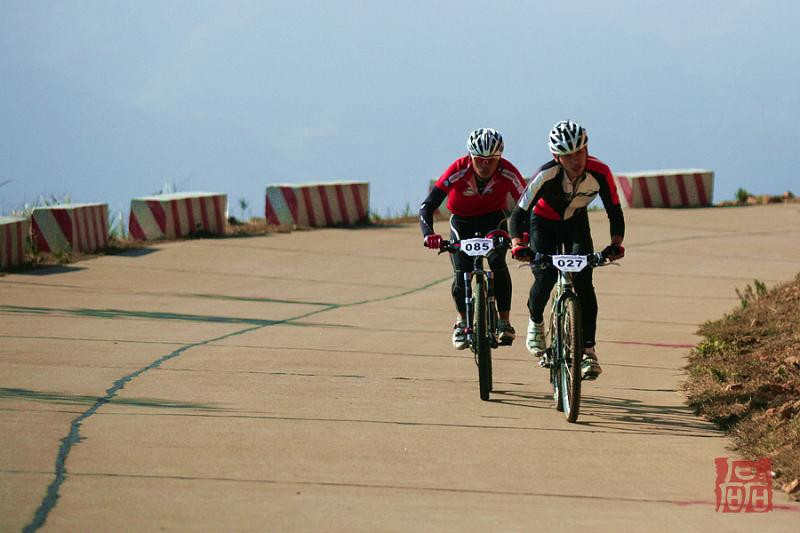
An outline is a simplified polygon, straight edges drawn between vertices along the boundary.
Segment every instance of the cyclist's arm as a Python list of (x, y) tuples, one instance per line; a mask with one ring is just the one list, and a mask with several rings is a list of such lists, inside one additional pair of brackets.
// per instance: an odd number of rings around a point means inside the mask
[(610, 168), (604, 164), (597, 164), (596, 177), (600, 187), (600, 194), (610, 225), (611, 243), (618, 246), (622, 244), (625, 232), (625, 222), (616, 186), (614, 182)]
[(512, 197), (514, 202), (517, 202), (526, 189), (526, 182), (524, 178), (517, 168), (510, 162), (502, 158), (502, 167), (500, 170), (501, 175), (505, 178), (509, 191), (509, 193)]
[(512, 240), (512, 248), (520, 245), (522, 241), (522, 237), (523, 233), (528, 231), (530, 216), (530, 210), (524, 208), (518, 203), (514, 208), (509, 218), (509, 230)]
[(420, 208), (419, 214), (420, 218), (420, 226), (424, 237), (435, 233), (433, 227), (433, 216), (436, 211), (452, 189), (452, 184), (453, 180), (463, 176), (469, 167), (471, 158), (467, 155), (454, 161), (437, 180), (431, 190), (428, 196), (423, 202)]
[(610, 224), (611, 244), (618, 246), (621, 245), (624, 239), (625, 225), (623, 213), (620, 205), (610, 205), (604, 203), (604, 204)]
[(419, 211), (420, 225), (423, 236), (434, 234), (433, 223), (433, 217), (434, 213), (439, 207), (447, 195), (447, 193), (435, 186), (434, 186), (426, 199), (422, 203)]
[(509, 224), (510, 234), (512, 238), (512, 247), (519, 246), (522, 242), (523, 233), (529, 232), (530, 218), (531, 212), (539, 199), (541, 195), (542, 184), (546, 181), (542, 172), (546, 165), (539, 169), (529, 182), (513, 210), (509, 218)]

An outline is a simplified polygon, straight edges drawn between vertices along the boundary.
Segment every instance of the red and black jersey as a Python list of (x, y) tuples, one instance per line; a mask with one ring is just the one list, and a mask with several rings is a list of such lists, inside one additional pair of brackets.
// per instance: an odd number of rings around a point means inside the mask
[(617, 191), (610, 168), (596, 157), (588, 156), (585, 174), (574, 182), (570, 180), (563, 168), (556, 160), (552, 160), (540, 167), (529, 183), (511, 217), (511, 231), (513, 236), (520, 236), (522, 229), (527, 227), (531, 215), (555, 221), (570, 220), (574, 215), (584, 213), (589, 204), (599, 195), (609, 218), (611, 235), (624, 235), (624, 220)]
[(420, 223), (424, 236), (433, 233), (432, 222), (434, 212), (447, 197), (447, 208), (454, 216), (471, 217), (506, 210), (509, 194), (514, 201), (518, 200), (525, 189), (525, 180), (515, 166), (505, 159), (501, 158), (496, 172), (485, 182), (479, 185), (472, 164), (471, 156), (467, 155), (454, 161), (436, 182), (429, 195), (420, 207)]

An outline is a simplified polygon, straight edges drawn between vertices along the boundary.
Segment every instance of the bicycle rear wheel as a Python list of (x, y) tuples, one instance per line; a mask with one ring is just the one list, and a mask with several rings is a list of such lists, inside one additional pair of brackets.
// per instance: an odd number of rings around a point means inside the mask
[(492, 372), (491, 353), (488, 309), (487, 304), (487, 291), (486, 280), (481, 276), (475, 276), (475, 285), (474, 289), (475, 305), (475, 314), (474, 321), (475, 329), (474, 333), (475, 351), (479, 373), (480, 398), (485, 401), (489, 399), (489, 395), (492, 388)]
[(568, 422), (575, 422), (579, 416), (581, 389), (581, 363), (583, 348), (582, 323), (579, 302), (574, 294), (566, 294), (562, 302), (561, 341), (561, 353), (559, 358), (563, 410)]

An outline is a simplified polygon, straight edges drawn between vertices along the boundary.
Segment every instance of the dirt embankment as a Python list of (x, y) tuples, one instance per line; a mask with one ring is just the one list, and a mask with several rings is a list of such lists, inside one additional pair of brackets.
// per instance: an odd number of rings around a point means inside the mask
[(741, 306), (721, 319), (704, 324), (698, 332), (706, 338), (692, 352), (688, 369), (689, 379), (685, 385), (690, 404), (700, 414), (717, 423), (732, 436), (735, 448), (747, 458), (771, 457), (776, 485), (800, 502), (800, 273), (795, 280), (768, 290), (760, 281), (738, 292)]

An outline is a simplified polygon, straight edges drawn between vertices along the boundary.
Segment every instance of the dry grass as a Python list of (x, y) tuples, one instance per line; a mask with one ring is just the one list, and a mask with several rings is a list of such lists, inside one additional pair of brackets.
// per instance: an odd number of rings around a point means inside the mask
[(732, 436), (736, 450), (750, 458), (770, 457), (778, 486), (789, 492), (794, 499), (800, 500), (800, 432), (800, 273), (794, 281), (768, 290), (760, 282), (739, 292), (741, 307), (719, 320), (704, 324), (699, 331), (705, 338), (691, 354), (685, 386), (690, 405), (701, 415), (718, 424)]
[(753, 194), (743, 188), (739, 188), (735, 194), (735, 199), (719, 202), (715, 206), (722, 207), (730, 207), (741, 206), (760, 205), (782, 203), (800, 203), (800, 197), (795, 196), (791, 191), (786, 191), (781, 195)]
[[(132, 250), (144, 248), (160, 243), (194, 239), (218, 239), (251, 237), (279, 233), (286, 233), (294, 231), (308, 231), (314, 228), (295, 226), (279, 226), (268, 223), (266, 219), (254, 217), (244, 223), (231, 216), (228, 220), (224, 234), (215, 234), (205, 231), (200, 231), (179, 239), (162, 239), (155, 241), (140, 241), (127, 238), (121, 238), (113, 234), (109, 238), (108, 246), (103, 249), (90, 253), (67, 251), (51, 254), (38, 252), (30, 238), (28, 238), (26, 260), (24, 264), (0, 272), (1, 277), (7, 272), (23, 272), (30, 271), (35, 269), (70, 264), (100, 256), (109, 255), (115, 255)], [(395, 220), (384, 219), (378, 222), (368, 222), (362, 225), (379, 224), (383, 225), (399, 222)]]

